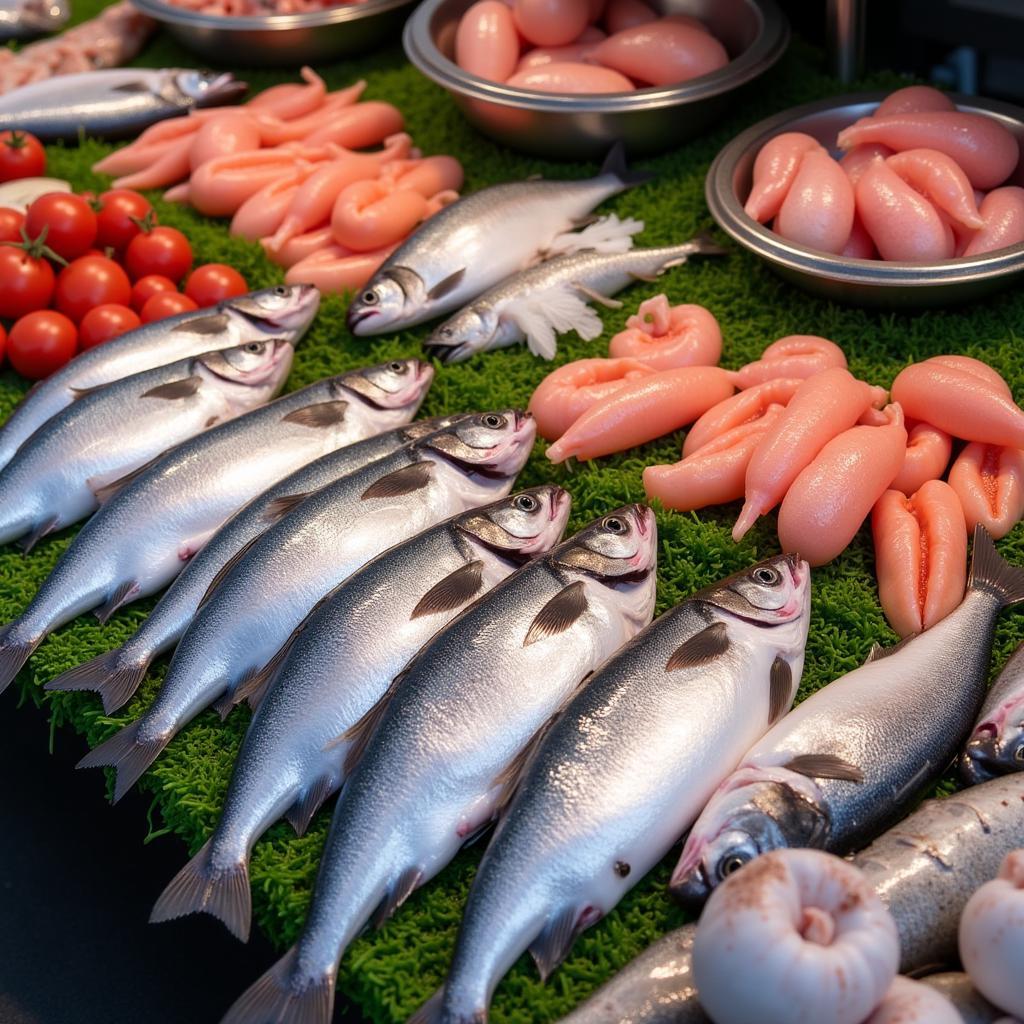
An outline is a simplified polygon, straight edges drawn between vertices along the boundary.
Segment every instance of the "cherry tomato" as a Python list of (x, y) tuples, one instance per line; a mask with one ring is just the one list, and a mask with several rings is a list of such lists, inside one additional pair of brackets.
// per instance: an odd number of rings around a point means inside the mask
[(77, 342), (77, 332), (74, 324), (63, 314), (49, 310), (41, 310), (27, 314), (18, 320), (11, 329), (8, 340), (8, 357), (14, 369), (27, 378), (37, 380), (48, 376), (67, 363), (76, 354)]
[(155, 214), (149, 201), (139, 193), (128, 189), (114, 189), (103, 193), (98, 199), (99, 207), (97, 218), (98, 228), (96, 242), (100, 247), (111, 247), (117, 252), (122, 252), (136, 235), (143, 230), (141, 225), (149, 218), (151, 223), (155, 225)]
[(183, 313), (196, 310), (198, 307), (194, 300), (183, 294), (175, 292), (160, 292), (155, 294), (145, 303), (140, 314), (142, 323), (147, 323)]
[(0, 183), (21, 178), (44, 176), (46, 165), (45, 151), (37, 138), (27, 132), (15, 130), (6, 130), (0, 133)]
[(94, 307), (111, 303), (127, 306), (131, 300), (131, 285), (126, 274), (120, 265), (107, 257), (95, 255), (86, 255), (74, 261), (60, 271), (56, 283), (55, 302), (56, 308), (77, 323)]
[(3, 326), (0, 324), (0, 363), (2, 363), (7, 345), (7, 333)]
[(141, 233), (131, 240), (125, 252), (125, 266), (134, 281), (151, 274), (163, 275), (175, 282), (179, 281), (191, 270), (193, 256), (190, 244), (184, 234), (171, 227), (159, 226)]
[(12, 208), (0, 207), (0, 242), (18, 242), (22, 240), (21, 230), (25, 223), (25, 217), (23, 213)]
[(41, 238), (45, 229), (45, 243), (59, 256), (66, 260), (71, 260), (86, 253), (93, 245), (96, 238), (97, 228), (96, 216), (87, 200), (79, 196), (67, 193), (49, 193), (39, 197), (29, 206), (26, 216), (26, 230), (31, 238)]
[(210, 307), (225, 299), (247, 293), (249, 289), (244, 277), (232, 267), (222, 264), (213, 263), (200, 266), (190, 274), (183, 291), (196, 302), (200, 308)]
[(5, 243), (0, 245), (0, 317), (7, 319), (16, 319), (28, 313), (44, 308), (49, 305), (54, 289), (54, 273), (48, 261), (41, 254), (37, 247)]
[(112, 303), (97, 306), (89, 311), (82, 319), (79, 326), (79, 348), (83, 350), (96, 346), (141, 326), (140, 317), (135, 311), (123, 305)]
[(177, 289), (173, 281), (166, 277), (154, 274), (145, 276), (137, 280), (132, 289), (131, 305), (139, 313), (149, 299), (156, 294), (163, 292), (177, 293)]

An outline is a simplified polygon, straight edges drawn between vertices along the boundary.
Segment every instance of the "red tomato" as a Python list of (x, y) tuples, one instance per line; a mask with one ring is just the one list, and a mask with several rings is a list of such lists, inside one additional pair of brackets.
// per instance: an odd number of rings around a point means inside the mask
[(1, 324), (0, 326), (0, 363), (2, 363), (7, 344), (7, 333)]
[(74, 261), (60, 271), (56, 284), (56, 308), (77, 323), (94, 307), (112, 303), (126, 306), (130, 303), (132, 290), (127, 276), (121, 266), (107, 257), (95, 255), (86, 255)]
[(123, 251), (134, 237), (143, 230), (142, 225), (148, 219), (155, 225), (155, 214), (149, 201), (139, 193), (128, 189), (113, 189), (102, 194), (98, 201), (100, 206), (97, 216), (98, 228), (96, 242), (101, 247), (110, 247), (119, 252)]
[(194, 270), (189, 276), (184, 289), (185, 294), (192, 298), (200, 308), (210, 307), (225, 299), (244, 294), (250, 290), (243, 276), (230, 266), (214, 263), (203, 265)]
[(89, 311), (82, 319), (79, 326), (79, 349), (85, 350), (117, 337), (142, 325), (140, 318), (135, 311), (123, 305), (112, 303), (97, 306)]
[(39, 140), (27, 132), (6, 130), (0, 133), (0, 183), (22, 178), (44, 176), (46, 165), (45, 152)]
[(151, 274), (163, 275), (175, 282), (179, 281), (191, 270), (193, 256), (190, 245), (184, 234), (174, 228), (159, 226), (149, 231), (141, 233), (131, 240), (125, 252), (125, 266), (134, 281)]
[(177, 293), (177, 289), (173, 281), (161, 275), (147, 275), (136, 281), (132, 289), (131, 305), (139, 313), (150, 297), (158, 293), (167, 292)]
[(8, 340), (8, 356), (13, 368), (27, 378), (37, 380), (48, 376), (67, 363), (76, 354), (77, 342), (77, 332), (74, 324), (61, 313), (49, 310), (40, 310), (28, 314), (17, 321), (11, 329)]
[(140, 314), (142, 323), (147, 323), (179, 314), (196, 310), (198, 306), (192, 299), (185, 295), (175, 292), (160, 292), (155, 294), (145, 303)]
[(25, 217), (23, 213), (12, 208), (0, 207), (0, 242), (18, 242), (22, 240), (21, 230), (25, 223)]
[(97, 228), (96, 216), (88, 201), (80, 196), (66, 193), (48, 193), (38, 198), (29, 206), (26, 216), (26, 229), (30, 237), (39, 239), (46, 230), (45, 244), (66, 261), (82, 255), (91, 248), (96, 238)]
[(54, 290), (54, 274), (49, 262), (39, 254), (38, 247), (9, 244), (0, 244), (0, 318), (15, 319), (48, 306)]

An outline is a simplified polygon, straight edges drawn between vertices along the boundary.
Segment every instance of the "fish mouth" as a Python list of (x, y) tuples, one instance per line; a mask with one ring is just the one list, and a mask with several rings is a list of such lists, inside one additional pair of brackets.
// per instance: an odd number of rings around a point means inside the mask
[(237, 79), (229, 72), (225, 72), (217, 77), (210, 83), (206, 92), (200, 102), (200, 106), (210, 103), (233, 103), (239, 101), (245, 96), (249, 89), (248, 83)]
[(686, 908), (692, 911), (699, 911), (711, 895), (712, 887), (709, 882), (703, 865), (699, 865), (683, 873), (671, 877), (668, 888), (670, 893), (676, 901)]
[(450, 365), (468, 360), (475, 354), (475, 350), (469, 342), (451, 345), (440, 342), (430, 342), (429, 340), (423, 343), (424, 353), (430, 358), (436, 358), (444, 365)]
[(358, 334), (358, 327), (372, 317), (379, 315), (379, 310), (373, 309), (358, 309), (354, 306), (349, 309), (346, 319), (346, 325), (349, 331), (354, 334)]
[(969, 741), (961, 757), (959, 766), (961, 775), (969, 784), (975, 784), (1018, 771), (1018, 767), (1006, 762), (1005, 751), (997, 733), (990, 728), (979, 729)]

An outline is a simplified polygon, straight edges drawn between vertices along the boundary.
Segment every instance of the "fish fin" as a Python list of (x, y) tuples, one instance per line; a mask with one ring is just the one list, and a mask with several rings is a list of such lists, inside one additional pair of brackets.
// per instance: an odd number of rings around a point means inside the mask
[(581, 231), (569, 231), (558, 235), (550, 242), (545, 251), (545, 256), (565, 255), (590, 251), (608, 254), (622, 253), (632, 249), (635, 234), (643, 230), (644, 222), (631, 218), (621, 219), (613, 213), (596, 219)]
[(466, 272), (466, 268), (460, 268), (434, 286), (426, 295), (429, 300), (433, 300), (441, 298), (457, 288), (462, 281)]
[(304, 835), (316, 813), (333, 792), (339, 787), (333, 775), (326, 774), (320, 776), (308, 787), (304, 791), (301, 796), (285, 813), (284, 817), (292, 827), (298, 836)]
[(440, 986), (431, 997), (427, 1000), (411, 1015), (406, 1024), (440, 1024), (442, 1008), (445, 992), (445, 986)]
[(36, 648), (41, 640), (29, 641), (20, 641), (11, 636), (16, 623), (12, 623), (0, 632), (0, 694), (4, 691), (16, 677)]
[(26, 535), (18, 540), (17, 544), (21, 549), (24, 555), (28, 555), (31, 551), (40, 540), (57, 529), (58, 525), (58, 517), (52, 517), (38, 524)]
[(228, 314), (206, 314), (183, 322), (174, 327), (174, 333), (181, 332), (199, 335), (209, 335), (221, 333), (227, 327), (229, 320)]
[(577, 581), (567, 586), (543, 606), (530, 624), (523, 642), (523, 647), (564, 632), (570, 628), (588, 609), (588, 601), (583, 581)]
[(167, 452), (163, 451), (140, 466), (116, 479), (98, 486), (89, 481), (87, 483), (98, 503), (102, 506), (119, 493), (138, 479), (164, 457)]
[(129, 580), (123, 582), (115, 589), (106, 603), (96, 609), (94, 613), (101, 625), (105, 625), (116, 611), (135, 598), (141, 589), (137, 581)]
[(252, 680), (260, 680), (263, 669), (260, 665), (247, 668), (235, 686), (228, 685), (221, 693), (219, 697), (212, 703), (211, 707), (219, 716), (223, 723), (237, 705), (243, 701), (238, 696), (240, 691), (247, 693), (251, 690)]
[(864, 774), (860, 768), (834, 755), (826, 754), (805, 754), (796, 756), (781, 767), (811, 778), (828, 779), (860, 783), (864, 782)]
[(873, 644), (864, 663), (866, 665), (883, 659), (903, 649), (908, 643), (919, 635), (918, 633), (912, 633), (890, 646), (883, 646), (877, 643)]
[(220, 920), (236, 938), (243, 942), (248, 941), (251, 923), (251, 897), (247, 860), (225, 868), (215, 868), (211, 862), (211, 840), (207, 841), (195, 855), (170, 882), (158, 899), (149, 918), (150, 923), (160, 923), (180, 918), (193, 913), (205, 912)]
[(602, 294), (591, 288), (581, 282), (573, 282), (573, 287), (591, 300), (609, 309), (622, 309), (623, 302)]
[(140, 741), (138, 737), (142, 722), (141, 718), (127, 725), (103, 743), (94, 748), (79, 761), (75, 768), (114, 767), (116, 772), (115, 790), (113, 802), (117, 803), (153, 763), (170, 741), (171, 735), (161, 736), (151, 740)]
[[(111, 382), (84, 388), (68, 387), (72, 397), (72, 402), (75, 402), (94, 394), (108, 387)], [(29, 391), (35, 390), (36, 385)]]
[(202, 379), (198, 376), (194, 375), (183, 379), (162, 384), (150, 389), (142, 394), (143, 398), (147, 397), (173, 400), (190, 397), (196, 393), (201, 385)]
[(655, 176), (652, 172), (637, 170), (630, 170), (627, 165), (624, 146), (620, 139), (610, 149), (603, 162), (600, 173), (614, 176), (626, 188), (632, 188), (652, 180)]
[(658, 281), (658, 275), (652, 275), (642, 274), (635, 272), (630, 272), (630, 277), (637, 281), (649, 283), (654, 283)]
[(260, 538), (260, 535), (249, 540), (220, 567), (207, 588), (197, 607), (197, 611), (205, 606), (233, 570), (245, 557)]
[(433, 475), (433, 464), (428, 461), (418, 461), (388, 474), (369, 485), (359, 498), (363, 501), (376, 498), (393, 498), (412, 493), (425, 487), (430, 483)]
[(391, 682), (385, 692), (371, 708), (353, 725), (327, 746), (329, 747), (341, 742), (350, 743), (343, 766), (344, 776), (349, 777), (361, 758), (373, 734), (380, 722), (390, 701), (399, 687), (408, 670), (403, 670)]
[(968, 590), (987, 590), (999, 598), (1003, 607), (1024, 601), (1024, 568), (1011, 566), (1000, 556), (988, 531), (980, 524), (975, 527), (970, 571), (968, 581)]
[(577, 231), (583, 229), (597, 222), (602, 219), (602, 215), (595, 213), (591, 213), (578, 218), (572, 221), (572, 228)]
[(534, 734), (527, 743), (491, 782), (491, 788), (501, 787), (501, 793), (495, 806), (493, 816), (495, 820), (501, 817), (511, 802), (531, 760), (533, 755), (562, 713), (558, 711), (553, 714)]
[(425, 873), (418, 867), (412, 867), (404, 870), (389, 888), (387, 894), (375, 910), (370, 923), (374, 929), (380, 929), (395, 912), (422, 883)]
[(411, 614), (410, 619), (454, 610), (472, 601), (481, 589), (483, 581), (482, 572), (484, 563), (479, 559), (467, 563), (444, 578), (430, 588), (417, 603)]
[(528, 348), (534, 354), (546, 359), (552, 359), (557, 349), (556, 334), (574, 330), (585, 340), (590, 340), (599, 336), (603, 330), (602, 322), (593, 309), (574, 292), (571, 286), (560, 286), (542, 291), (531, 297), (518, 300), (510, 304), (502, 315), (516, 324), (526, 337)]
[(299, 625), (268, 662), (258, 671), (249, 676), (244, 684), (240, 684), (233, 692), (233, 703), (236, 705), (246, 701), (252, 711), (256, 711), (269, 690), (281, 666), (287, 658), (296, 637), (303, 627)]
[(728, 255), (731, 251), (729, 247), (716, 242), (706, 229), (697, 235), (691, 242), (692, 250), (691, 255), (712, 256), (720, 256)]
[(708, 626), (688, 639), (673, 652), (666, 663), (665, 672), (671, 672), (686, 668), (692, 668), (707, 664), (727, 651), (730, 643), (727, 626), (720, 621)]
[[(152, 89), (147, 83), (140, 81), (123, 82), (122, 84), (110, 87), (112, 92), (128, 94), (152, 94)], [(162, 98), (157, 96), (154, 93), (154, 98)]]
[(546, 980), (563, 961), (570, 951), (578, 933), (578, 922), (579, 916), (575, 907), (569, 907), (562, 910), (546, 923), (543, 929), (529, 946), (529, 952), (534, 960), (540, 974), (542, 981)]
[(304, 501), (309, 497), (312, 492), (300, 492), (295, 494), (285, 495), (272, 499), (268, 504), (263, 515), (264, 520), (272, 524), (285, 518)]
[(343, 422), (349, 402), (343, 400), (335, 400), (315, 404), (294, 410), (283, 417), (282, 422), (290, 422), (313, 428), (327, 428)]
[(220, 1024), (252, 1024), (257, 1021), (278, 1024), (330, 1024), (333, 1014), (336, 971), (332, 970), (312, 979), (303, 979), (304, 985), (300, 990), (296, 984), (301, 979), (292, 977), (297, 954), (294, 945), (282, 958), (236, 1000), (222, 1020)]
[(99, 655), (63, 673), (46, 684), (43, 689), (47, 691), (93, 691), (99, 694), (103, 704), (104, 712), (109, 715), (124, 706), (136, 692), (146, 672), (148, 661), (142, 664), (135, 663), (125, 666), (121, 665), (122, 648), (118, 648)]
[(793, 676), (791, 667), (787, 661), (778, 655), (772, 663), (769, 675), (769, 713), (768, 720), (769, 726), (774, 725), (786, 712), (791, 700)]

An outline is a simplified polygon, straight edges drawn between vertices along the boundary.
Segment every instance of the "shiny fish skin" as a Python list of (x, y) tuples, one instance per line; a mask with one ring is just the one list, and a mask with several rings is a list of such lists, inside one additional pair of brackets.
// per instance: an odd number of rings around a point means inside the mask
[(56, 31), (68, 21), (71, 15), (71, 8), (68, 0), (1, 0), (0, 5), (0, 43), (16, 39), (25, 39), (42, 34)]
[(973, 784), (1005, 773), (1024, 771), (1024, 645), (1020, 645), (1010, 658), (988, 692), (968, 741), (958, 761), (961, 774), (967, 784)]
[[(297, 831), (303, 831), (320, 803), (343, 784), (344, 764), (352, 743), (343, 737), (386, 694), (389, 684), (418, 649), (451, 619), (530, 558), (551, 548), (560, 538), (569, 513), (569, 495), (559, 487), (546, 485), (462, 514), (382, 553), (322, 600), (298, 628), (289, 643), (288, 652), (254, 718), (239, 753), (219, 823), (209, 842), (166, 889), (150, 920), (166, 920), (203, 909), (221, 918), (237, 938), (247, 939), (250, 921), (248, 859), (253, 844), (272, 822), (286, 812)], [(476, 586), (458, 601), (418, 615), (424, 597), (443, 581), (468, 570)]]

